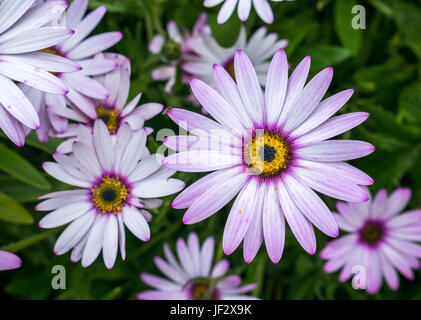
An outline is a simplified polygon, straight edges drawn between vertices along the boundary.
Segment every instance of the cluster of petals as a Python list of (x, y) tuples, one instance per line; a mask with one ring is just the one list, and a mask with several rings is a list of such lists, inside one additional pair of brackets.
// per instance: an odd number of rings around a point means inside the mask
[(331, 273), (340, 270), (339, 280), (343, 282), (354, 276), (360, 278), (357, 284), (360, 289), (365, 289), (372, 295), (381, 289), (383, 278), (392, 290), (397, 290), (399, 286), (399, 279), (398, 272), (410, 280), (414, 279), (413, 269), (420, 268), (419, 258), (421, 258), (421, 210), (418, 209), (402, 212), (406, 208), (411, 196), (411, 190), (407, 188), (398, 188), (388, 196), (386, 190), (382, 189), (371, 200), (364, 203), (351, 203), (337, 202), (338, 213), (334, 214), (340, 229), (348, 233), (339, 238), (329, 242), (319, 255), (327, 261), (324, 267), (325, 272)]
[[(231, 16), (237, 7), (238, 16), (242, 21), (246, 21), (250, 14), (253, 5), (258, 15), (265, 23), (272, 24), (274, 19), (273, 13), (270, 5), (268, 0), (204, 0), (204, 7), (213, 7), (223, 3), (219, 12), (217, 19), (218, 23), (221, 24), (225, 23)], [(289, 0), (270, 0), (276, 2), (291, 1)]]
[[(368, 201), (368, 192), (360, 186), (372, 184), (373, 180), (365, 173), (345, 162), (365, 156), (373, 152), (375, 148), (370, 144), (362, 141), (330, 139), (353, 128), (367, 119), (368, 113), (356, 112), (332, 117), (352, 96), (354, 90), (346, 90), (322, 100), (326, 93), (333, 77), (333, 68), (327, 68), (318, 73), (306, 84), (310, 63), (310, 57), (305, 57), (288, 78), (288, 59), (282, 49), (276, 53), (269, 68), (265, 90), (263, 94), (255, 69), (244, 51), (239, 50), (234, 59), (235, 81), (221, 65), (215, 65), (213, 69), (215, 89), (200, 80), (191, 80), (191, 88), (196, 98), (215, 120), (185, 110), (173, 108), (168, 111), (169, 117), (192, 135), (186, 136), (170, 136), (163, 142), (166, 146), (178, 152), (164, 159), (164, 165), (175, 170), (189, 172), (213, 172), (198, 180), (177, 196), (172, 205), (177, 209), (187, 209), (183, 218), (183, 223), (192, 224), (208, 218), (236, 198), (228, 216), (223, 236), (223, 249), (226, 254), (231, 254), (243, 241), (244, 257), (247, 263), (255, 257), (264, 239), (270, 259), (276, 263), (281, 259), (284, 246), (286, 221), (300, 244), (309, 253), (313, 254), (316, 250), (316, 240), (313, 225), (329, 236), (336, 237), (340, 231), (332, 213), (316, 192), (338, 199), (353, 202)], [(287, 165), (276, 174), (269, 177), (251, 173), (249, 165), (244, 162), (244, 141), (251, 140), (256, 131), (262, 131), (266, 134), (276, 135), (278, 142), (286, 145), (285, 161)], [(270, 147), (276, 152), (283, 151)]]
[[(53, 156), (56, 162), (46, 162), (43, 166), (45, 171), (58, 180), (78, 189), (60, 191), (45, 195), (39, 199), (45, 200), (36, 206), (36, 210), (43, 211), (53, 211), (40, 220), (39, 226), (43, 228), (54, 228), (64, 225), (69, 224), (59, 237), (54, 248), (55, 253), (60, 255), (72, 250), (71, 259), (74, 262), (81, 260), (84, 267), (91, 265), (102, 251), (104, 262), (107, 268), (111, 269), (114, 265), (119, 247), (122, 259), (126, 258), (125, 243), (125, 226), (141, 241), (148, 241), (150, 237), (150, 231), (148, 223), (153, 217), (146, 209), (160, 207), (163, 201), (158, 198), (175, 193), (184, 188), (184, 183), (179, 180), (170, 178), (175, 172), (161, 165), (162, 155), (151, 155), (146, 146), (146, 133), (143, 129), (133, 132), (128, 124), (123, 125), (116, 136), (112, 139), (106, 126), (102, 120), (96, 120), (93, 129), (93, 135), (87, 128), (82, 140), (74, 142), (72, 146), (72, 152), (69, 156), (56, 152)], [(95, 200), (108, 201), (106, 192), (111, 192), (114, 198), (120, 190), (110, 188), (98, 195), (99, 199), (93, 197), (94, 191), (104, 180), (111, 177), (115, 179), (124, 186), (125, 197), (116, 211), (104, 211), (95, 204)]]
[(213, 265), (214, 249), (214, 241), (213, 237), (207, 238), (201, 247), (196, 233), (190, 233), (187, 242), (179, 238), (176, 245), (178, 259), (175, 257), (168, 244), (164, 243), (164, 248), (165, 260), (160, 257), (155, 257), (154, 260), (156, 266), (168, 279), (145, 273), (141, 274), (141, 279), (154, 289), (142, 292), (137, 295), (138, 300), (197, 300), (202, 299), (211, 300), (248, 300), (257, 298), (243, 294), (254, 290), (257, 284), (250, 284), (241, 286), (241, 277), (234, 275), (226, 275), (229, 268), (229, 262), (224, 259)]
[(63, 95), (69, 92), (68, 87), (56, 76), (50, 72), (63, 72), (80, 70), (79, 66), (53, 54), (41, 51), (69, 39), (75, 33), (70, 28), (48, 25), (54, 20), (58, 18), (67, 7), (67, 1), (57, 0), (39, 4), (32, 0), (5, 0), (0, 3), (0, 88), (0, 127), (7, 136), (18, 146), (23, 146), (26, 134), (32, 129), (37, 129), (42, 125), (37, 108), (37, 103), (32, 97), (25, 95), (26, 91), (20, 87), (16, 83), (57, 96)]

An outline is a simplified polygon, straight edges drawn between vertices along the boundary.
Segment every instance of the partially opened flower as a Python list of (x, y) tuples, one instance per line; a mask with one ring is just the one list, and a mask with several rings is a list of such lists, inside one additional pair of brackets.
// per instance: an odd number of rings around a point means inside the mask
[(199, 36), (187, 39), (186, 46), (189, 50), (184, 59), (182, 66), (184, 73), (188, 74), (192, 77), (203, 81), (210, 85), (213, 81), (212, 72), (212, 66), (219, 63), (235, 80), (234, 67), (234, 56), (238, 50), (243, 50), (247, 55), (251, 61), (257, 73), (258, 78), (261, 85), (266, 84), (266, 77), (270, 62), (268, 59), (272, 57), (277, 50), (285, 48), (289, 41), (285, 39), (278, 40), (278, 35), (274, 33), (267, 34), (267, 27), (260, 27), (248, 40), (246, 29), (242, 27), (238, 38), (235, 44), (229, 48), (225, 48), (219, 45), (212, 35), (208, 25)]
[(54, 75), (47, 71), (79, 70), (79, 67), (71, 62), (40, 51), (68, 39), (75, 32), (67, 28), (45, 26), (52, 20), (58, 17), (65, 9), (67, 5), (67, 1), (51, 1), (50, 3), (33, 6), (35, 0), (3, 0), (0, 4), (0, 127), (9, 138), (19, 146), (23, 146), (25, 139), (26, 128), (35, 129), (40, 128), (40, 121), (34, 101), (20, 90), (15, 82), (23, 83), (32, 88), (53, 94), (58, 97), (68, 92), (66, 85)]
[(3, 251), (0, 250), (0, 271), (7, 270), (16, 269), (21, 267), (22, 262), (20, 258), (14, 254), (9, 252)]
[(141, 279), (154, 289), (139, 293), (137, 297), (140, 300), (242, 300), (257, 299), (254, 297), (248, 296), (242, 294), (252, 291), (256, 286), (256, 284), (252, 284), (241, 286), (241, 278), (236, 275), (226, 275), (229, 268), (229, 262), (226, 260), (221, 260), (213, 266), (214, 246), (214, 240), (211, 236), (204, 242), (202, 247), (200, 247), (199, 239), (195, 233), (190, 233), (187, 242), (180, 238), (177, 242), (177, 253), (178, 259), (174, 256), (168, 244), (164, 244), (164, 252), (166, 260), (159, 257), (155, 257), (154, 262), (157, 267), (169, 280), (154, 275), (145, 273), (141, 274)]
[(39, 224), (41, 228), (53, 228), (70, 223), (57, 240), (54, 251), (60, 255), (72, 250), (71, 259), (74, 263), (82, 258), (82, 266), (86, 267), (93, 263), (102, 250), (104, 262), (107, 268), (112, 268), (115, 262), (119, 245), (122, 259), (125, 260), (125, 225), (139, 240), (146, 241), (150, 240), (150, 231), (147, 221), (151, 221), (152, 215), (145, 209), (158, 207), (163, 203), (159, 198), (179, 192), (185, 186), (182, 181), (170, 178), (175, 172), (161, 166), (162, 155), (150, 155), (146, 147), (146, 133), (142, 130), (133, 133), (127, 124), (123, 125), (113, 142), (106, 126), (102, 120), (96, 120), (92, 135), (73, 144), (73, 153), (69, 156), (57, 153), (53, 155), (57, 162), (47, 162), (42, 166), (52, 177), (79, 189), (55, 192), (41, 197), (44, 201), (35, 208), (42, 211), (53, 211), (44, 217)]
[(334, 214), (339, 227), (349, 234), (329, 242), (319, 255), (327, 261), (323, 269), (329, 273), (342, 269), (339, 276), (341, 282), (345, 281), (358, 272), (362, 282), (364, 278), (366, 283), (358, 283), (362, 288), (366, 288), (370, 295), (380, 291), (383, 277), (391, 290), (397, 290), (399, 286), (399, 279), (398, 272), (402, 273), (407, 279), (414, 279), (413, 269), (417, 269), (421, 266), (418, 260), (421, 256), (421, 245), (416, 242), (421, 242), (421, 210), (411, 210), (400, 214), (405, 208), (410, 200), (411, 190), (407, 188), (398, 188), (389, 197), (384, 189), (380, 190), (373, 200), (361, 204), (337, 202), (338, 214)]
[[(46, 49), (44, 51), (69, 60), (80, 66), (77, 70), (67, 70), (56, 75), (65, 83), (69, 90), (67, 96), (60, 96), (48, 94), (43, 94), (31, 88), (27, 88), (27, 94), (33, 102), (39, 111), (41, 126), (36, 132), (41, 142), (46, 142), (49, 136), (54, 136), (58, 133), (61, 134), (67, 131), (68, 120), (66, 104), (71, 103), (78, 106), (82, 111), (89, 110), (91, 104), (88, 98), (97, 99), (108, 99), (109, 93), (107, 89), (91, 77), (104, 74), (113, 70), (118, 67), (118, 63), (112, 59), (95, 59), (96, 55), (101, 53), (116, 44), (122, 37), (121, 32), (108, 32), (89, 36), (102, 19), (107, 10), (105, 6), (99, 7), (85, 16), (89, 0), (73, 0), (59, 23), (75, 30), (74, 35), (70, 38)], [(47, 1), (45, 5), (51, 2)]]
[(344, 162), (365, 156), (373, 152), (374, 147), (366, 142), (350, 140), (328, 140), (360, 124), (369, 117), (367, 113), (357, 112), (329, 118), (341, 108), (352, 96), (354, 90), (345, 90), (322, 101), (332, 80), (333, 68), (325, 68), (305, 85), (310, 67), (310, 57), (303, 59), (288, 80), (288, 61), (284, 51), (280, 50), (275, 55), (270, 66), (264, 95), (250, 60), (243, 51), (238, 51), (234, 59), (236, 83), (223, 66), (215, 65), (213, 69), (216, 90), (199, 80), (192, 80), (191, 87), (194, 95), (215, 120), (181, 109), (169, 109), (168, 114), (172, 120), (195, 135), (168, 137), (164, 142), (169, 148), (179, 151), (165, 158), (164, 165), (175, 170), (190, 172), (214, 172), (202, 178), (183, 191), (173, 202), (173, 207), (179, 209), (188, 208), (183, 219), (183, 223), (190, 224), (199, 222), (214, 214), (236, 197), (227, 220), (223, 237), (223, 249), (226, 254), (231, 254), (244, 239), (244, 259), (249, 263), (255, 256), (264, 238), (269, 256), (274, 263), (279, 262), (283, 251), (285, 234), (285, 218), (298, 241), (306, 251), (312, 254), (316, 251), (316, 239), (312, 224), (328, 235), (334, 237), (338, 236), (338, 226), (331, 212), (315, 191), (335, 198), (353, 202), (368, 201), (368, 192), (360, 186), (370, 184), (374, 181), (358, 169)]
[[(191, 38), (197, 37), (201, 32), (207, 19), (206, 14), (202, 14), (198, 19), (191, 34), (187, 29), (182, 34), (174, 21), (170, 21), (167, 26), (168, 39), (159, 34), (155, 35), (148, 48), (151, 53), (157, 54), (161, 54), (161, 60), (166, 64), (164, 66), (156, 68), (151, 74), (152, 79), (160, 81), (166, 81), (165, 90), (166, 92), (171, 93), (176, 82), (177, 76), (177, 69), (180, 61), (184, 60), (184, 55), (189, 51), (186, 47), (186, 41)], [(188, 79), (183, 76), (183, 80), (188, 82)]]
[[(258, 15), (265, 23), (272, 24), (274, 19), (272, 10), (268, 1), (269, 0), (204, 0), (204, 7), (213, 7), (223, 3), (218, 15), (217, 20), (219, 24), (225, 23), (231, 16), (238, 4), (238, 16), (240, 20), (245, 21), (248, 19), (251, 9), (252, 5), (253, 5)], [(270, 0), (274, 2), (290, 1), (292, 0)]]
[(69, 124), (65, 134), (58, 134), (57, 137), (64, 138), (68, 138), (58, 147), (57, 151), (63, 153), (70, 152), (74, 141), (76, 141), (81, 129), (80, 123), (92, 130), (95, 120), (102, 119), (105, 123), (111, 135), (115, 136), (123, 124), (129, 124), (130, 128), (134, 131), (145, 129), (148, 134), (154, 131), (150, 128), (144, 128), (145, 121), (150, 119), (155, 116), (163, 110), (163, 105), (158, 103), (147, 103), (137, 106), (143, 94), (139, 93), (131, 102), (127, 103), (130, 87), (130, 83), (131, 67), (129, 59), (118, 54), (107, 53), (97, 57), (93, 60), (99, 59), (104, 60), (115, 61), (119, 67), (105, 75), (93, 77), (98, 83), (105, 87), (109, 94), (108, 98), (103, 100), (90, 99), (86, 98), (82, 104), (69, 103), (69, 107), (58, 110), (56, 114), (66, 119), (76, 122)]

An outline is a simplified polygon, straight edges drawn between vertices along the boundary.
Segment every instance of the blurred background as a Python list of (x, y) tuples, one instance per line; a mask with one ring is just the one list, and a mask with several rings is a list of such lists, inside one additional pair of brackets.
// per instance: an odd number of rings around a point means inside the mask
[[(399, 186), (409, 187), (414, 191), (408, 209), (421, 208), (421, 2), (416, 0), (297, 0), (293, 2), (271, 2), (276, 21), (267, 29), (290, 41), (286, 51), (293, 68), (306, 55), (312, 56), (311, 76), (326, 66), (333, 66), (335, 73), (328, 95), (350, 88), (355, 89), (355, 95), (339, 112), (367, 111), (372, 115), (364, 124), (345, 134), (343, 138), (364, 140), (376, 145), (376, 153), (352, 163), (375, 179), (375, 183), (371, 188), (372, 194), (382, 187), (390, 191)], [(166, 198), (163, 207), (153, 210), (154, 219), (151, 224), (152, 238), (148, 243), (143, 243), (127, 232), (127, 259), (123, 263), (119, 257), (114, 268), (108, 272), (100, 258), (87, 270), (70, 262), (69, 254), (57, 257), (53, 252), (54, 243), (61, 229), (43, 230), (36, 225), (44, 214), (33, 211), (39, 195), (68, 187), (51, 178), (43, 172), (41, 164), (51, 159), (51, 155), (60, 141), (53, 139), (42, 145), (32, 133), (23, 148), (16, 147), (1, 133), (0, 146), (0, 249), (17, 252), (24, 262), (20, 270), (0, 272), (0, 299), (134, 299), (137, 293), (147, 288), (138, 277), (141, 272), (160, 274), (153, 264), (153, 257), (164, 253), (162, 247), (165, 240), (173, 247), (178, 236), (186, 238), (189, 232), (196, 231), (203, 242), (208, 236), (216, 237), (216, 260), (223, 259), (222, 234), (230, 205), (205, 221), (191, 226), (184, 226), (181, 221), (184, 210), (173, 210), (170, 205), (173, 197)], [(169, 95), (163, 89), (165, 83), (154, 82), (150, 77), (150, 72), (161, 64), (159, 57), (149, 54), (147, 47), (154, 34), (165, 33), (167, 22), (174, 19), (179, 27), (190, 30), (204, 8), (202, 0), (90, 0), (90, 9), (107, 4), (108, 13), (94, 32), (121, 31), (124, 37), (111, 51), (120, 53), (130, 58), (132, 65), (131, 97), (143, 91), (142, 102), (161, 102), (167, 107), (172, 106), (201, 111), (186, 100), (190, 90), (178, 80), (173, 94)], [(402, 277), (399, 290), (394, 292), (384, 285), (381, 291), (374, 296), (352, 289), (351, 282), (339, 283), (338, 273), (324, 274), (323, 262), (318, 255), (329, 238), (316, 229), (318, 252), (312, 256), (305, 253), (288, 229), (283, 257), (277, 265), (271, 263), (263, 246), (253, 263), (244, 264), (241, 247), (227, 258), (231, 264), (230, 273), (241, 274), (245, 283), (255, 282), (259, 284), (252, 294), (263, 299), (421, 299), (421, 271), (416, 272), (415, 281), (409, 281)], [(235, 13), (225, 25), (219, 25), (215, 22), (220, 6), (206, 10), (213, 35), (222, 46), (229, 47), (235, 43), (242, 24)], [(51, 287), (53, 265), (64, 265), (67, 272), (67, 290), (56, 290)], [(351, 26), (352, 17), (351, 7), (362, 4), (366, 11), (366, 30), (354, 30)], [(146, 122), (157, 132), (164, 127), (179, 130), (165, 114)], [(253, 10), (245, 25), (249, 35), (263, 24)], [(199, 174), (177, 173), (177, 177), (190, 184), (199, 178)], [(153, 153), (161, 144), (152, 133), (148, 142)], [(325, 202), (334, 211), (335, 200), (324, 197)]]

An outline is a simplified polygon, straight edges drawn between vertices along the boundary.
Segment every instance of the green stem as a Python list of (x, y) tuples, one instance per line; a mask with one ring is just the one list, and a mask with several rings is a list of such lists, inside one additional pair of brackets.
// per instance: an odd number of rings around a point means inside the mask
[(133, 252), (130, 256), (128, 260), (130, 260), (146, 252), (147, 251), (157, 243), (161, 242), (162, 240), (166, 238), (171, 234), (176, 231), (180, 228), (182, 224), (176, 223), (178, 224), (175, 224), (170, 228), (163, 232), (153, 237), (152, 238), (151, 240), (141, 247), (136, 251)]
[(0, 251), (1, 250), (12, 252), (16, 252), (21, 250), (25, 248), (40, 242), (45, 239), (54, 234), (62, 230), (64, 228), (62, 227), (58, 228), (47, 231), (36, 235), (22, 240), (11, 244), (0, 247)]

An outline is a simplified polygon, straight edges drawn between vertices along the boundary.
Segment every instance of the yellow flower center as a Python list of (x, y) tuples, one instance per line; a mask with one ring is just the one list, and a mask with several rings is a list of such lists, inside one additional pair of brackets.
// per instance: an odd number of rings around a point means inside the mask
[(200, 282), (196, 282), (198, 283), (193, 283), (191, 290), (192, 297), (196, 300), (208, 300), (206, 299), (212, 300), (216, 300), (217, 296), (215, 291), (212, 292), (209, 298), (209, 285), (206, 283)]
[(48, 48), (39, 50), (42, 52), (51, 53), (49, 54), (59, 55), (58, 52), (53, 48), (52, 47)]
[(230, 62), (225, 68), (226, 70), (234, 80), (235, 81), (236, 79), (235, 74), (234, 61)]
[(117, 130), (119, 126), (120, 119), (119, 118), (119, 111), (116, 109), (111, 109), (100, 105), (100, 106), (96, 107), (96, 109), (97, 117), (103, 120), (107, 127), (110, 133), (115, 133)]
[(257, 130), (257, 132), (252, 135), (252, 138), (244, 143), (243, 152), (243, 160), (245, 165), (247, 165), (250, 170), (250, 174), (259, 175), (266, 177), (273, 177), (279, 175), (282, 171), (286, 169), (291, 159), (290, 147), (286, 140), (278, 133), (262, 130)]
[(126, 185), (117, 177), (108, 176), (104, 176), (100, 184), (91, 190), (92, 194), (92, 201), (96, 207), (99, 212), (106, 213), (112, 213), (116, 214), (120, 212), (123, 206), (129, 195), (129, 191)]

